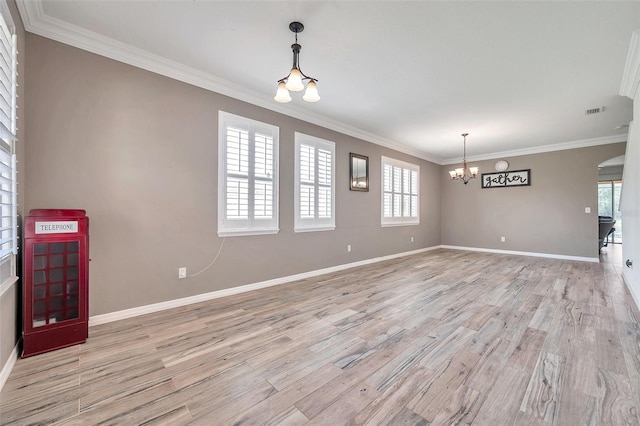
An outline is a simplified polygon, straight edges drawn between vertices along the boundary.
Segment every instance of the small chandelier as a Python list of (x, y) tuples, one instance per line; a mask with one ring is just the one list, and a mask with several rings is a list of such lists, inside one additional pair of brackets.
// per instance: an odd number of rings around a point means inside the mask
[(306, 76), (300, 69), (299, 60), (299, 55), (301, 48), (297, 40), (297, 35), (304, 30), (303, 24), (299, 22), (293, 22), (289, 24), (289, 29), (295, 33), (295, 43), (291, 46), (293, 53), (293, 65), (289, 74), (278, 81), (277, 95), (273, 98), (278, 102), (285, 103), (292, 101), (289, 91), (302, 91), (304, 88), (303, 80), (309, 80), (303, 99), (305, 102), (316, 102), (320, 100), (316, 84), (318, 80), (314, 78)]
[(468, 133), (463, 133), (462, 135), (464, 139), (463, 144), (464, 149), (463, 154), (463, 166), (464, 167), (449, 171), (451, 178), (455, 180), (460, 180), (466, 185), (469, 181), (469, 180), (477, 177), (479, 171), (479, 167), (472, 167), (468, 168), (466, 158), (466, 138), (468, 135)]

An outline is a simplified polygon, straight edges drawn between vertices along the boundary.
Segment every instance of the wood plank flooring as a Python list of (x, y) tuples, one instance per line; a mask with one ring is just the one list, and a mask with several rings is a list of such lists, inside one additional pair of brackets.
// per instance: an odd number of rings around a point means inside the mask
[(0, 396), (0, 421), (1, 425), (52, 424), (60, 425), (133, 424), (158, 425), (388, 425), (639, 425), (640, 404), (640, 315), (614, 265), (448, 250), (438, 250), (176, 309), (92, 327), (88, 343), (18, 361)]

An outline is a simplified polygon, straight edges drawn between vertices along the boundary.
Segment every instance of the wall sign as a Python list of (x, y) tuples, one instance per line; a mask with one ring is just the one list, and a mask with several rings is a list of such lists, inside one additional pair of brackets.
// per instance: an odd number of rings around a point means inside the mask
[(531, 182), (530, 177), (530, 168), (525, 170), (507, 171), (495, 173), (485, 173), (481, 175), (481, 182), (482, 188), (494, 188), (518, 186), (530, 186)]
[(78, 221), (55, 221), (39, 222), (35, 221), (35, 234), (46, 234), (69, 233), (78, 233)]

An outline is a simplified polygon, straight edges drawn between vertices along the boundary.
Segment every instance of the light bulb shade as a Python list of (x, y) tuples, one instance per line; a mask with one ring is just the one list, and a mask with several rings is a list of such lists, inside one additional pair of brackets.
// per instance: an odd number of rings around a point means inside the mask
[(453, 179), (455, 179), (457, 175), (456, 171), (455, 170), (451, 170), (450, 172), (449, 170), (450, 177)]
[(477, 176), (479, 171), (479, 167), (470, 167), (469, 170), (472, 176), (475, 177)]
[(457, 177), (461, 177), (464, 176), (464, 169), (462, 168), (457, 168), (456, 170), (455, 168), (455, 172), (457, 176)]
[(307, 88), (303, 97), (303, 100), (307, 102), (318, 102), (320, 99), (315, 81), (311, 80), (307, 85)]
[(286, 103), (291, 101), (292, 100), (284, 82), (279, 82), (277, 92), (274, 98), (275, 101), (282, 103)]
[(298, 69), (294, 67), (291, 71), (287, 78), (286, 87), (289, 91), (293, 91), (295, 92), (304, 90), (304, 85), (302, 82), (302, 75)]

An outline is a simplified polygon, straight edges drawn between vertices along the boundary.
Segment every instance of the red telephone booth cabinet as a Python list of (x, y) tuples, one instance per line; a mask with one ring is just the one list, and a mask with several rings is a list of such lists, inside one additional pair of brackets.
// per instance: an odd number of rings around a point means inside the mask
[(88, 336), (88, 218), (84, 210), (66, 210), (39, 209), (31, 210), (24, 222), (23, 276), (23, 349), (22, 358), (68, 346), (85, 342)]

